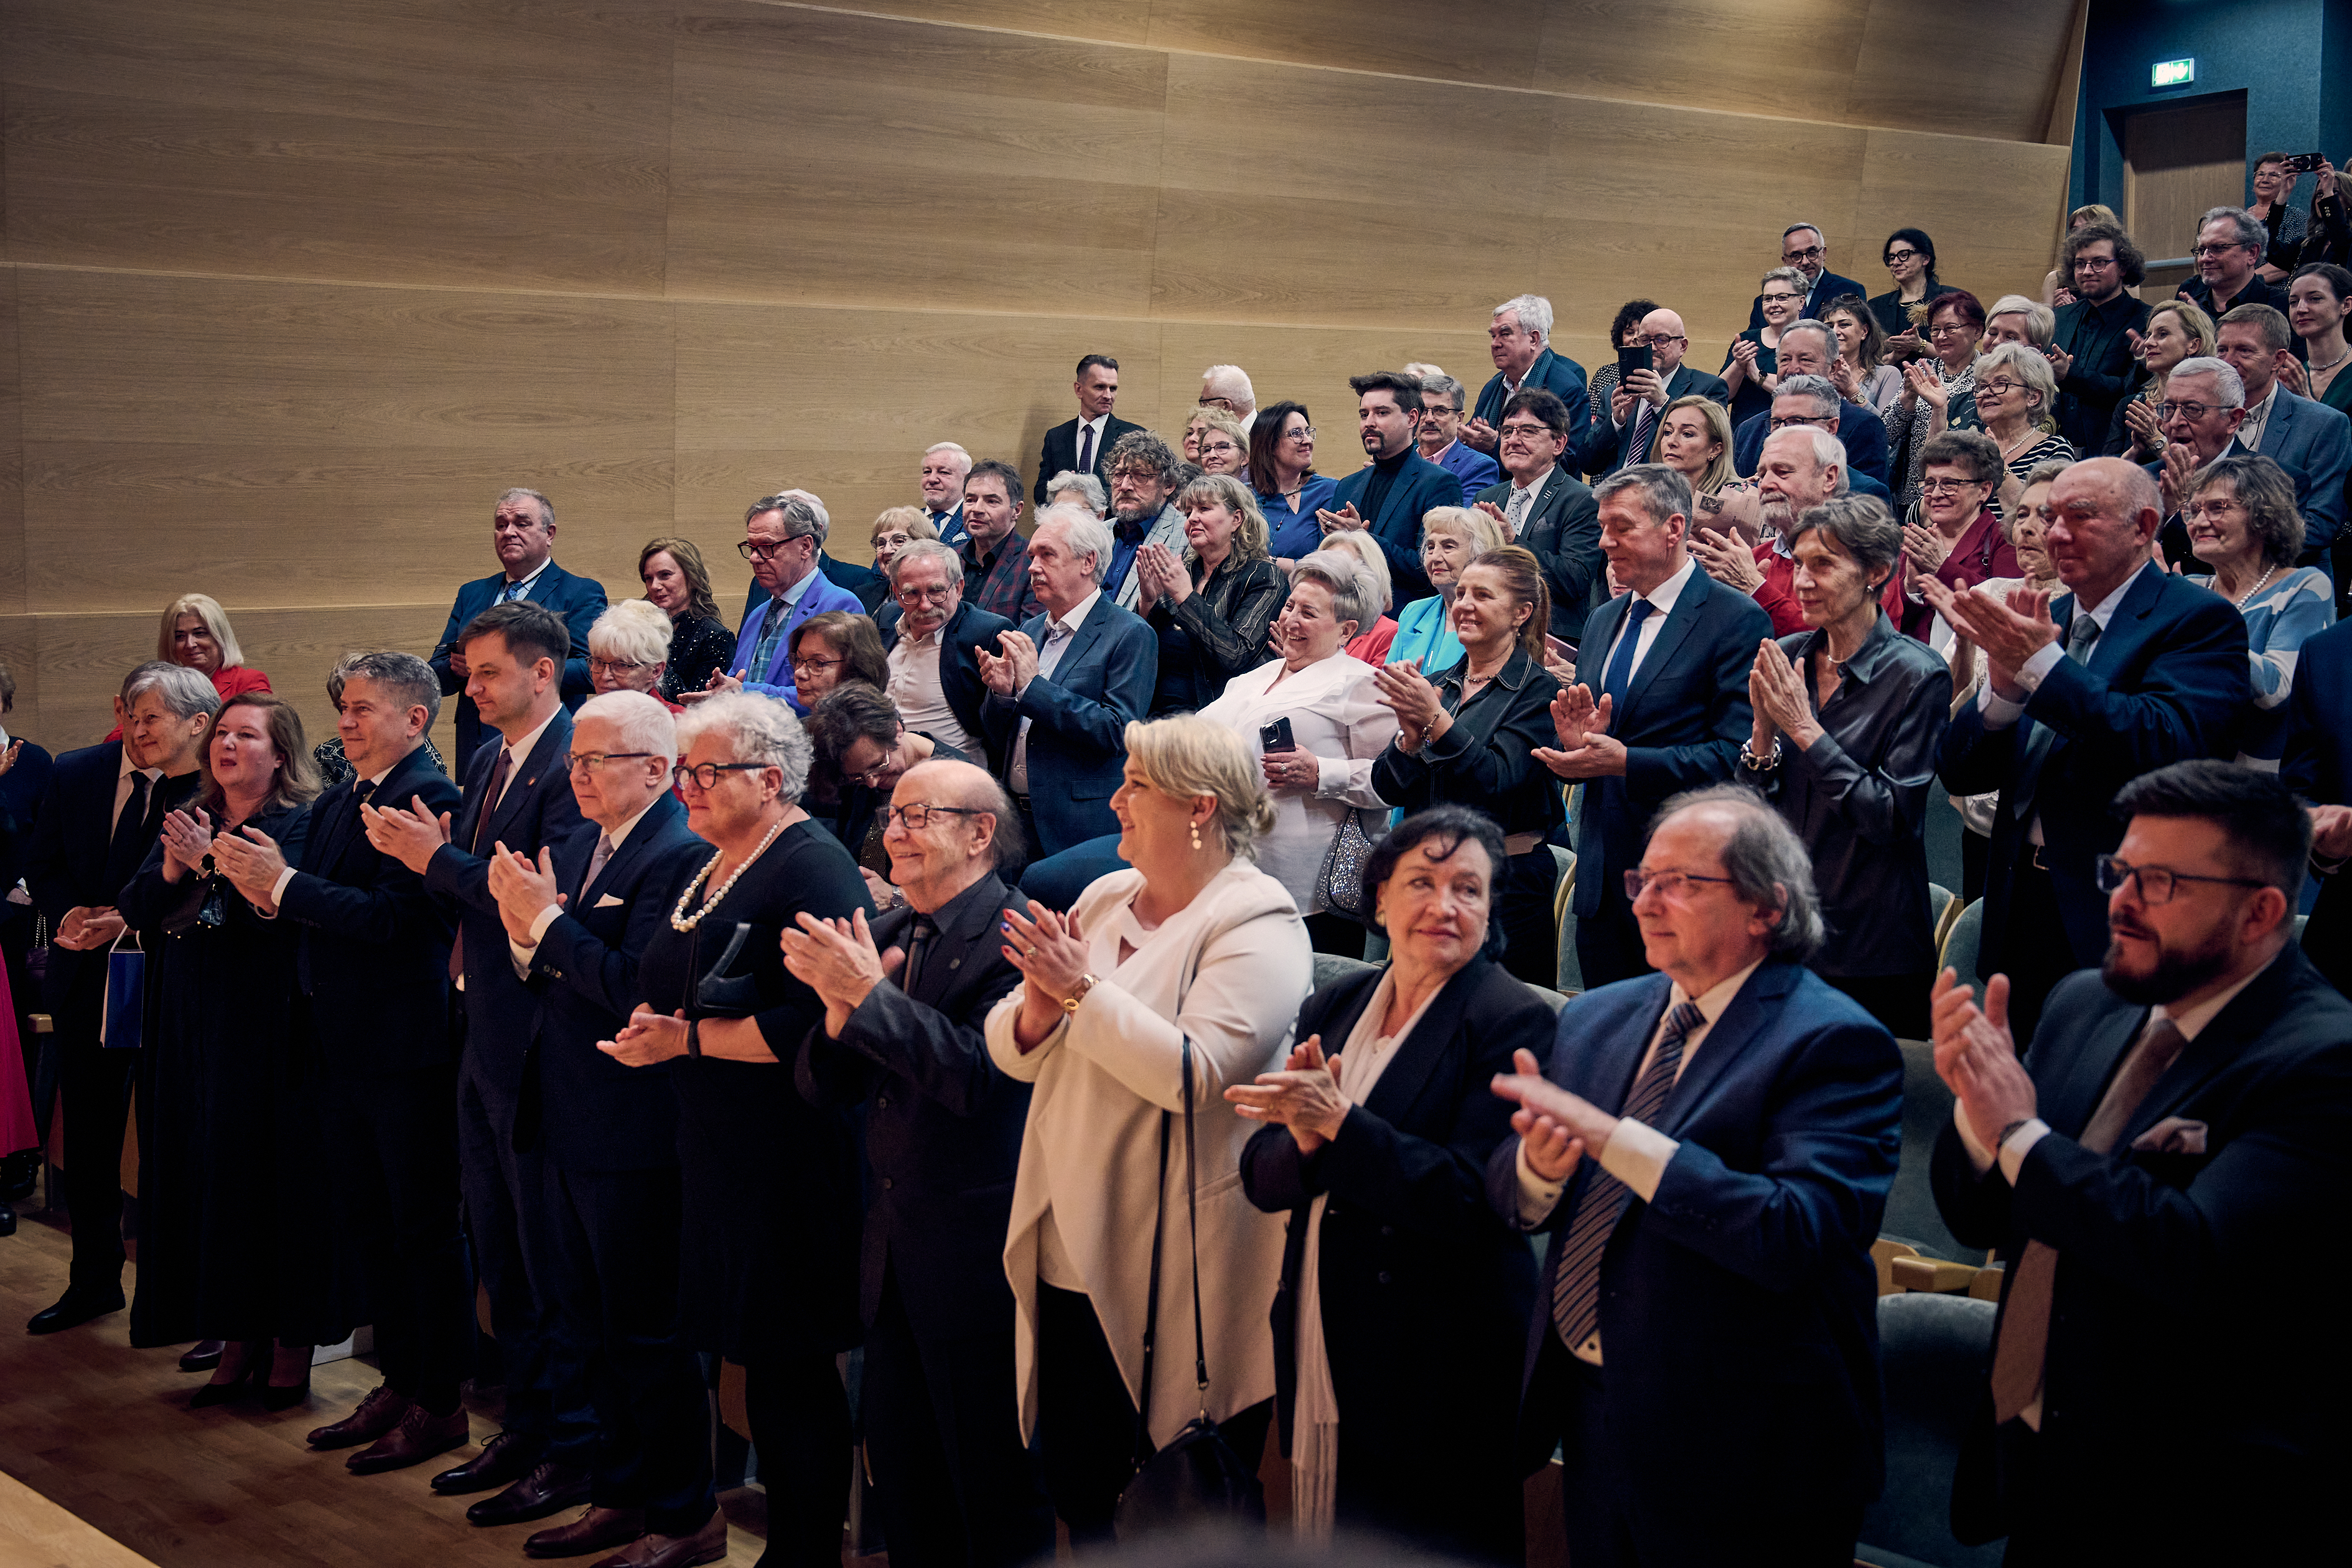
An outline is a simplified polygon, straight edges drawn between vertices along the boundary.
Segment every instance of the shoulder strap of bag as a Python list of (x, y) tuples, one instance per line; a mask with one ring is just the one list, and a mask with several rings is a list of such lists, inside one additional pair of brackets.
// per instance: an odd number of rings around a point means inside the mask
[[(1173, 1116), (1163, 1110), (1159, 1149), (1159, 1192), (1152, 1244), (1138, 1418), (1132, 1461), (1139, 1470), (1154, 1451), (1149, 1436), (1156, 1345), (1156, 1335), (1166, 1205), (1165, 1190)], [(1198, 1261), (1192, 1048), (1189, 1034), (1181, 1037), (1181, 1079), (1187, 1141), (1187, 1198), (1192, 1233), (1192, 1291), (1196, 1349), (1196, 1375), (1204, 1397), (1208, 1383), (1202, 1331)], [(1189, 953), (1177, 1000), (1178, 1009), (1196, 973), (1205, 945), (1213, 931), (1205, 931)]]
[(1172, 1117), (1163, 1110), (1159, 1139), (1159, 1194), (1152, 1243), (1146, 1323), (1144, 1331), (1141, 1384), (1132, 1460), (1139, 1470), (1150, 1458), (1153, 1450), (1150, 1436), (1150, 1418), (1154, 1373), (1157, 1321), (1165, 1215), (1165, 1180), (1169, 1160)]
[(1205, 1397), (1209, 1384), (1202, 1325), (1198, 1255), (1197, 1215), (1197, 1172), (1192, 1078), (1192, 1049), (1188, 1035), (1182, 1042), (1181, 1076), (1186, 1129), (1188, 1226), (1191, 1235), (1192, 1312), (1195, 1331), (1196, 1377), (1200, 1397), (1200, 1416), (1205, 1422), (1208, 1418)]

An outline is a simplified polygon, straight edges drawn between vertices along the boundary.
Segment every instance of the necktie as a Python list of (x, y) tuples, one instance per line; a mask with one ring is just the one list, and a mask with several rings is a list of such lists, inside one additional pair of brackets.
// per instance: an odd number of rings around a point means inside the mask
[(745, 678), (756, 681), (766, 682), (772, 658), (791, 614), (790, 609), (781, 598), (772, 598), (761, 636), (757, 642)]
[[(1596, 1331), (1599, 1314), (1599, 1270), (1602, 1252), (1633, 1194), (1622, 1183), (1596, 1166), (1587, 1180), (1579, 1205), (1560, 1244), (1552, 1300), (1552, 1319), (1565, 1346), (1574, 1351)], [(1705, 1021), (1696, 1003), (1685, 1000), (1669, 1014), (1651, 1065), (1636, 1083), (1620, 1115), (1653, 1124), (1676, 1080), (1686, 1037)]]
[(1602, 694), (1612, 700), (1612, 723), (1614, 730), (1622, 732), (1627, 687), (1635, 663), (1641, 628), (1655, 607), (1644, 598), (1635, 598), (1631, 606), (1622, 637), (1606, 669)]
[(526, 584), (520, 582), (509, 582), (502, 592), (498, 602), (502, 603), (511, 602), (521, 597)]
[(121, 881), (128, 882), (144, 858), (151, 831), (146, 823), (151, 782), (145, 772), (134, 771), (131, 773), (131, 790), (113, 826), (108, 858), (109, 877), (112, 877), (118, 868), (121, 870)]
[(1514, 487), (1507, 503), (1507, 517), (1515, 537), (1521, 531), (1535, 492), (1533, 488), (1523, 489)]
[[(510, 773), (512, 753), (510, 747), (501, 745), (486, 786), (470, 847), (474, 855), (483, 855), (486, 845), (495, 843), (490, 835), (489, 825), (499, 803)], [(462, 916), (450, 950), (448, 973), (453, 983), (461, 979), (464, 973), (464, 921)]]
[(900, 976), (900, 990), (910, 997), (915, 996), (929, 946), (939, 934), (939, 928), (930, 916), (918, 912), (912, 921), (908, 941), (907, 952)]
[[(2047, 725), (2038, 723), (2028, 740), (2025, 753), (2020, 767), (2013, 810), (2016, 821), (2030, 824), (2033, 819), (2033, 808), (2040, 771), (2055, 740), (2055, 731)], [(2100, 632), (2096, 623), (2078, 603), (2065, 637), (2065, 658), (2085, 665)]]
[(575, 913), (583, 907), (588, 891), (593, 888), (613, 856), (614, 847), (609, 832), (600, 835), (580, 889), (579, 897), (572, 901), (572, 908)]
[(1633, 419), (1633, 435), (1623, 455), (1623, 461), (1629, 465), (1649, 462), (1648, 441), (1653, 405), (1645, 398), (1638, 400)]
[(1091, 425), (1082, 426), (1081, 445), (1076, 471), (1082, 475), (1092, 472), (1095, 432)]
[[(2042, 1390), (2053, 1294), (2058, 1250), (2039, 1240), (2030, 1240), (2019, 1259), (2003, 1313), (1990, 1378), (1997, 1423), (2012, 1419), (2032, 1405)], [(2122, 1132), (2151, 1089), (2184, 1049), (2187, 1039), (2170, 1019), (2152, 1019), (2127, 1054), (2078, 1141), (2084, 1148), (2102, 1155), (2111, 1153)]]

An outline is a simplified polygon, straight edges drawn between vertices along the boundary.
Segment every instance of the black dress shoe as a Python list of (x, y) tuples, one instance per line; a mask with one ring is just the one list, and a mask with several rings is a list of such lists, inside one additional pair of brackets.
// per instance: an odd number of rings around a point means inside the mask
[(222, 1357), (223, 1342), (216, 1340), (205, 1340), (199, 1342), (179, 1358), (177, 1365), (184, 1372), (208, 1371), (217, 1366)]
[(125, 1299), (119, 1287), (107, 1293), (69, 1287), (57, 1303), (35, 1315), (27, 1323), (26, 1333), (34, 1335), (48, 1334), (77, 1327), (98, 1317), (120, 1310), (125, 1306)]
[(432, 1477), (431, 1489), (443, 1496), (457, 1496), (506, 1486), (528, 1475), (538, 1465), (543, 1447), (536, 1441), (512, 1432), (501, 1431), (488, 1439), (478, 1455), (467, 1462)]
[(30, 1197), (35, 1191), (43, 1162), (43, 1152), (38, 1150), (29, 1150), (0, 1159), (0, 1202), (12, 1205)]
[(552, 1460), (541, 1463), (529, 1474), (492, 1498), (470, 1506), (466, 1515), (469, 1522), (479, 1527), (495, 1527), (545, 1518), (568, 1508), (582, 1506), (590, 1502), (591, 1479), (587, 1469)]
[(17, 1227), (17, 1215), (12, 1205), (7, 1202), (0, 1201), (0, 1237), (14, 1236)]
[(234, 1402), (259, 1384), (268, 1370), (269, 1353), (268, 1342), (242, 1345), (243, 1362), (236, 1374), (225, 1380), (216, 1379), (201, 1385), (189, 1399), (189, 1409), (204, 1409)]

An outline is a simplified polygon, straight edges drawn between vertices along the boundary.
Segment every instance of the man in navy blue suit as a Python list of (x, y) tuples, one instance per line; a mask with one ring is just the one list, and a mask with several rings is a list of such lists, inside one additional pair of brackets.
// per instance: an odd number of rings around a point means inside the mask
[(1595, 421), (1586, 452), (1586, 469), (1596, 474), (1647, 460), (1665, 409), (1675, 400), (1688, 395), (1705, 396), (1728, 407), (1731, 395), (1727, 383), (1684, 362), (1689, 344), (1685, 324), (1678, 313), (1663, 308), (1650, 312), (1641, 323), (1634, 347), (1646, 343), (1653, 354), (1653, 369), (1634, 371), (1612, 395), (1609, 420)]
[(898, 615), (883, 626), (881, 635), (889, 669), (887, 693), (908, 730), (922, 732), (962, 753), (979, 757), (986, 749), (983, 716), (987, 695), (976, 659), (979, 651), (1002, 652), (1001, 635), (1015, 629), (1011, 621), (963, 603), (961, 562), (956, 552), (936, 541), (918, 541), (904, 548), (891, 564)]
[(1981, 649), (1990, 668), (1986, 686), (1958, 712), (1938, 750), (1938, 775), (1956, 796), (2000, 792), (1989, 853), (1979, 972), (2011, 976), (2010, 1017), (2028, 1034), (2053, 984), (2070, 971), (2096, 964), (2107, 946), (2106, 899), (2096, 885), (2096, 857), (2114, 848), (2123, 831), (2108, 806), (2126, 782), (2177, 761), (2231, 756), (2251, 697), (2245, 621), (2229, 602), (2148, 561), (2160, 509), (2156, 481), (2126, 461), (2102, 457), (2073, 465), (2053, 483), (2047, 547), (2067, 592), (2046, 605), (2026, 595), (2015, 605), (1975, 588), (1955, 593), (1936, 580), (1921, 581), (1927, 601), (1958, 635)]
[(2347, 862), (2352, 862), (2352, 623), (2347, 621), (2306, 640), (2300, 650), (2290, 702), (2291, 716), (2280, 777), (2311, 808), (2313, 831), (2312, 870), (2323, 879), (2304, 935), (2304, 946), (2322, 973), (2345, 994), (2352, 996), (2352, 876), (2347, 876)]
[(1462, 505), (1470, 506), (1479, 491), (1501, 480), (1501, 471), (1495, 457), (1478, 452), (1459, 438), (1466, 404), (1466, 390), (1458, 380), (1435, 371), (1433, 366), (1412, 372), (1422, 381), (1422, 415), (1416, 438), (1422, 457), (1455, 475), (1461, 485)]
[(499, 574), (462, 585), (431, 662), (444, 696), (457, 694), (455, 771), (458, 778), (466, 776), (476, 750), (484, 742), (488, 728), (467, 689), (467, 670), (458, 639), (461, 630), (492, 605), (524, 600), (547, 606), (564, 621), (573, 652), (561, 671), (561, 697), (567, 709), (574, 709), (593, 690), (588, 665), (588, 630), (608, 603), (601, 583), (568, 573), (551, 560), (556, 525), (551, 501), (538, 490), (515, 488), (500, 496), (494, 511), (494, 548), (502, 568)]
[(1486, 1168), (1490, 1204), (1510, 1224), (1553, 1234), (1528, 1333), (1523, 1383), (1521, 1460), (1532, 1473), (1560, 1442), (1568, 1558), (1580, 1568), (1739, 1562), (1844, 1565), (1884, 1473), (1873, 1246), (1896, 1169), (1902, 1113), (1903, 1058), (1885, 1029), (1802, 965), (1823, 934), (1806, 849), (1773, 809), (1739, 786), (1718, 785), (1666, 802), (1639, 860), (1610, 871), (1632, 896), (1649, 962), (1663, 973), (1587, 991), (1566, 1006), (1548, 1072), (1524, 1049), (1494, 1090), (1521, 1107)]
[(2294, 482), (2297, 509), (2305, 521), (2305, 537), (2296, 564), (2326, 566), (2344, 525), (2347, 476), (2352, 476), (2352, 422), (2340, 411), (2295, 394), (2280, 384), (2281, 366), (2294, 364), (2292, 331), (2284, 314), (2268, 304), (2242, 304), (2231, 310), (2217, 326), (2216, 356), (2240, 374), (2244, 414), (2234, 433), (2238, 445), (2275, 460)]
[[(1560, 464), (1577, 474), (1585, 471), (1586, 447), (1591, 435), (1591, 415), (1586, 374), (1577, 362), (1554, 352), (1549, 343), (1553, 321), (1552, 304), (1543, 297), (1525, 293), (1495, 308), (1489, 328), (1490, 355), (1497, 370), (1480, 391), (1471, 420), (1462, 427), (1462, 439), (1490, 457), (1497, 454), (1500, 441), (1499, 428), (1507, 401), (1522, 390), (1538, 388), (1554, 393), (1570, 412), (1570, 424)], [(1396, 601), (1401, 606), (1407, 598), (1400, 592)]]
[(647, 1536), (693, 1538), (715, 1514), (707, 1396), (695, 1356), (677, 1340), (680, 1194), (674, 1109), (665, 1065), (630, 1068), (595, 1048), (625, 1027), (638, 999), (635, 965), (646, 944), (669, 916), (676, 889), (713, 850), (687, 827), (685, 809), (669, 788), (677, 745), (671, 714), (646, 693), (615, 690), (592, 699), (574, 717), (567, 773), (583, 823), (531, 858), (512, 852), (491, 861), (488, 876), (506, 939), (533, 1004), (515, 1137), (541, 1159), (542, 1215), (520, 1232), (533, 1282), (547, 1309), (558, 1409), (595, 1413), (588, 1509), (579, 1519), (536, 1533), (524, 1545), (533, 1558), (613, 1552)]
[(1434, 593), (1421, 565), (1422, 519), (1431, 508), (1461, 505), (1461, 486), (1456, 477), (1421, 456), (1416, 439), (1423, 408), (1420, 380), (1402, 372), (1382, 371), (1349, 378), (1352, 389), (1359, 395), (1359, 433), (1370, 463), (1340, 479), (1328, 508), (1318, 509), (1318, 517), (1327, 533), (1336, 529), (1368, 530), (1390, 565), (1394, 604), (1397, 608)]
[(1576, 683), (1555, 699), (1553, 713), (1560, 747), (1534, 753), (1561, 780), (1586, 784), (1579, 815), (1574, 906), (1578, 955), (1586, 985), (1596, 986), (1643, 973), (1650, 965), (1622, 875), (1633, 863), (1654, 811), (1674, 794), (1730, 778), (1752, 727), (1747, 679), (1761, 642), (1771, 636), (1770, 617), (1750, 596), (1717, 583), (1697, 566), (1686, 545), (1693, 497), (1686, 478), (1664, 465), (1634, 465), (1595, 486), (1602, 549), (1626, 592), (1591, 613), (1580, 640)]
[[(1796, 418), (1817, 424), (1837, 436), (1849, 453), (1849, 475), (1872, 479), (1883, 489), (1886, 477), (1887, 437), (1884, 421), (1871, 408), (1843, 399), (1827, 378), (1837, 352), (1832, 332), (1819, 323), (1799, 322), (1784, 330), (1779, 354), (1780, 383), (1772, 409), (1744, 421), (1735, 432), (1733, 458), (1735, 469), (1745, 478), (1754, 476), (1766, 437)], [(1798, 377), (1819, 378), (1822, 387), (1792, 387), (1790, 383)], [(1793, 405), (1784, 411), (1780, 404), (1785, 396)]]
[(740, 630), (737, 647), (725, 671), (714, 677), (705, 691), (680, 693), (687, 705), (719, 691), (747, 690), (784, 700), (802, 712), (791, 662), (791, 630), (814, 616), (831, 611), (864, 615), (864, 606), (855, 594), (829, 580), (819, 568), (830, 519), (820, 500), (809, 492), (794, 489), (760, 499), (746, 509), (745, 539), (738, 547), (766, 595), (748, 612)]
[(503, 1485), (505, 1491), (467, 1510), (473, 1523), (493, 1526), (538, 1518), (587, 1500), (594, 1426), (580, 1413), (557, 1410), (552, 1393), (565, 1377), (553, 1367), (545, 1303), (532, 1289), (521, 1231), (543, 1215), (542, 1162), (536, 1149), (518, 1148), (516, 1136), (536, 1001), (518, 974), (488, 879), (488, 861), (499, 847), (530, 856), (568, 837), (582, 819), (564, 767), (572, 729), (556, 686), (570, 647), (563, 623), (536, 603), (518, 601), (488, 608), (458, 635), (469, 668), (468, 691), (502, 743), (482, 746), (464, 780), (464, 801), (453, 822), (403, 805), (364, 809), (370, 844), (415, 872), (458, 924), (453, 954), (453, 1026), (462, 1042), (457, 1102), (460, 1173), (466, 1222), (507, 1374), (505, 1428), (475, 1459), (434, 1478), (435, 1490), (452, 1496)]
[(960, 550), (968, 536), (962, 519), (963, 484), (974, 462), (969, 452), (958, 443), (942, 441), (925, 449), (918, 476), (923, 508), (941, 542)]
[[(1808, 221), (1790, 225), (1781, 237), (1781, 265), (1795, 268), (1809, 279), (1808, 291), (1801, 310), (1801, 317), (1816, 320), (1833, 300), (1849, 294), (1867, 299), (1868, 291), (1856, 281), (1832, 273), (1826, 267), (1826, 242), (1819, 227)], [(1759, 294), (1751, 305), (1750, 331), (1762, 328), (1765, 324)]]
[(1100, 583), (1112, 549), (1108, 527), (1081, 509), (1066, 503), (1046, 508), (1028, 544), (1032, 585), (1045, 609), (1018, 630), (1001, 633), (1002, 655), (976, 651), (979, 672), (991, 694), (982, 715), (988, 753), (1004, 758), (1004, 776), (1034, 858), (1040, 858), (1117, 830), (1108, 799), (1123, 780), (1125, 726), (1147, 714), (1157, 676), (1157, 637), (1146, 622), (1111, 602)]

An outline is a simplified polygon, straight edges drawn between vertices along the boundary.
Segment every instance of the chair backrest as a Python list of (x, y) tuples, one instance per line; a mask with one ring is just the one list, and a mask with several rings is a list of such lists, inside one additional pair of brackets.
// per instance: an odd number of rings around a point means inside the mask
[(1928, 887), (1928, 915), (1933, 942), (1940, 952), (1943, 941), (1958, 914), (1961, 906), (1957, 897), (1945, 888), (1931, 882)]
[(1570, 998), (1562, 993), (1549, 988), (1530, 985), (1529, 989), (1544, 999), (1556, 1015), (1561, 1011)]
[(1966, 906), (1953, 921), (1941, 944), (1939, 968), (1953, 968), (1963, 984), (1976, 984), (1981, 983), (1978, 969), (1983, 915), (1983, 900), (1979, 899)]
[(1339, 955), (1317, 952), (1312, 957), (1312, 986), (1318, 990), (1334, 981), (1350, 974), (1374, 969), (1377, 965)]
[(1932, 1044), (1923, 1040), (1898, 1040), (1905, 1064), (1904, 1104), (1898, 1168), (1880, 1227), (1882, 1236), (1908, 1243), (1927, 1256), (1980, 1265), (1985, 1254), (1961, 1247), (1951, 1235), (1936, 1205), (1930, 1186), (1929, 1169), (1936, 1142), (1952, 1118), (1954, 1097), (1934, 1069)]
[(2006, 1542), (1964, 1547), (1951, 1534), (1949, 1521), (1952, 1480), (1964, 1437), (1981, 1413), (1990, 1370), (1995, 1304), (1966, 1297), (1907, 1292), (1880, 1297), (1876, 1304), (1885, 1402), (1885, 1488), (1865, 1512), (1854, 1557), (1863, 1563), (1884, 1563), (1891, 1552), (1908, 1561), (1948, 1568), (1990, 1568), (2001, 1561)]
[(1557, 986), (1559, 992), (1570, 996), (1580, 993), (1583, 988), (1575, 943), (1576, 919), (1571, 908), (1576, 872), (1576, 858), (1573, 852), (1555, 845), (1550, 847), (1559, 868), (1557, 880), (1554, 913)]

